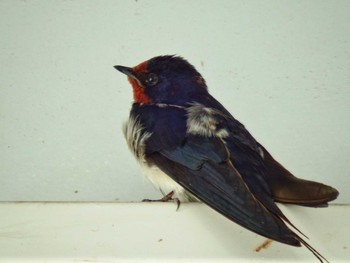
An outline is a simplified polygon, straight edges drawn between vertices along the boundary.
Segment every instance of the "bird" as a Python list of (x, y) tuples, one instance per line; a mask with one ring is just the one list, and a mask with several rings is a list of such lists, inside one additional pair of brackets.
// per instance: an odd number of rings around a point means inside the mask
[(339, 193), (335, 188), (321, 183), (301, 179), (295, 176), (275, 160), (272, 156), (228, 110), (210, 94), (205, 80), (195, 67), (182, 57), (175, 55), (162, 55), (151, 58), (133, 67), (117, 65), (113, 67), (127, 76), (133, 90), (133, 102), (128, 119), (122, 128), (129, 148), (139, 162), (147, 178), (164, 196), (161, 201), (177, 200), (179, 202), (201, 201), (227, 218), (247, 229), (267, 238), (289, 245), (298, 247), (303, 245), (312, 252), (320, 262), (329, 262), (300, 236), (307, 237), (290, 222), (274, 202), (278, 202), (315, 207), (327, 206), (329, 201), (336, 199)]

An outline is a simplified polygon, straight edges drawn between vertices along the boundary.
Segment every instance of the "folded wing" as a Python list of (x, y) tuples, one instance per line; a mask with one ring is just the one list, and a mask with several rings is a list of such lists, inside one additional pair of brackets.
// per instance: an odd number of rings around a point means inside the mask
[(149, 160), (156, 165), (178, 183), (199, 199), (228, 218), (248, 229), (263, 236), (294, 246), (300, 246), (300, 243), (296, 237), (296, 234), (289, 229), (282, 220), (268, 211), (251, 193), (238, 172), (233, 166), (229, 158), (229, 154), (222, 140), (215, 137), (207, 137), (195, 135), (189, 135), (186, 139), (183, 145), (169, 149), (163, 149), (148, 156)]

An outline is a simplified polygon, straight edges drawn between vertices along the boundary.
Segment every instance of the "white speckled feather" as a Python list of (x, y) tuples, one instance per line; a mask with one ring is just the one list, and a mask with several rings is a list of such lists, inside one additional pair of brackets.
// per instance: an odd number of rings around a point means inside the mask
[[(149, 139), (152, 133), (145, 131), (145, 129), (140, 122), (137, 117), (130, 117), (124, 126), (124, 134), (130, 149), (138, 160), (139, 160), (144, 174), (149, 181), (164, 195), (168, 194), (169, 192), (174, 191), (174, 198), (178, 198), (181, 202), (194, 201), (198, 201), (198, 199), (188, 192), (181, 186), (157, 167), (153, 165), (148, 164), (145, 155), (146, 146), (145, 142)], [(223, 139), (228, 136), (228, 131), (224, 129), (217, 129), (217, 123), (214, 115), (222, 114), (221, 112), (204, 106), (200, 104), (194, 104), (186, 109), (187, 113), (187, 133), (195, 135), (210, 136), (216, 136)], [(162, 108), (171, 107), (178, 107), (180, 106), (163, 104), (158, 106)]]

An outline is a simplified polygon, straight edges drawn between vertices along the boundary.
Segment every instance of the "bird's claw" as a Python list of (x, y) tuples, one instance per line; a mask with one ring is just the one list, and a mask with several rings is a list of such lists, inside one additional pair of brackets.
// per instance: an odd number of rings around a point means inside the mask
[(177, 208), (176, 211), (178, 211), (180, 207), (181, 202), (180, 202), (179, 198), (175, 197), (176, 198), (173, 198), (174, 194), (174, 191), (172, 191), (170, 192), (166, 195), (160, 199), (155, 200), (147, 199), (143, 199), (142, 202), (166, 202), (173, 201), (177, 204)]

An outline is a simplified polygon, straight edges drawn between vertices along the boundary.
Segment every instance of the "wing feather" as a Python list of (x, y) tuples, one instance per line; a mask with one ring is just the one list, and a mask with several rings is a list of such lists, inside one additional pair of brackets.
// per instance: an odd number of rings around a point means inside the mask
[(300, 246), (300, 242), (295, 237), (295, 233), (290, 230), (280, 219), (266, 209), (251, 193), (238, 172), (233, 166), (229, 158), (229, 154), (223, 142), (219, 139), (215, 137), (189, 136), (186, 141), (182, 146), (171, 149), (164, 149), (159, 152), (155, 152), (148, 157), (151, 162), (156, 165), (184, 188), (205, 203), (228, 218), (249, 229), (254, 232), (269, 238), (291, 245)]

